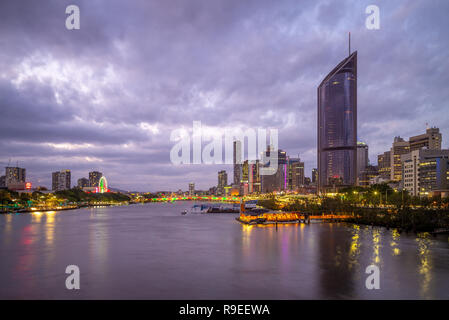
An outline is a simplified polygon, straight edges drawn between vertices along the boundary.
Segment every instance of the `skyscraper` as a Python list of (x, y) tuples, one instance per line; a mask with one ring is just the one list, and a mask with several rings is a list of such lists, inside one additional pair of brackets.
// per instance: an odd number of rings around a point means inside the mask
[(225, 194), (225, 187), (226, 187), (228, 183), (228, 179), (227, 174), (225, 170), (222, 170), (218, 172), (218, 178), (217, 191), (219, 195)]
[[(266, 193), (277, 192), (286, 190), (288, 186), (287, 159), (286, 152), (278, 148), (277, 154), (278, 152), (277, 158), (278, 166), (276, 172), (270, 175), (261, 175), (261, 192)], [(270, 158), (271, 150), (272, 146), (268, 146), (267, 150), (264, 152), (263, 161)], [(271, 164), (267, 163), (263, 163), (263, 167), (267, 167)]]
[(390, 150), (390, 162), (391, 166), (390, 175), (390, 180), (397, 181), (402, 181), (402, 168), (401, 155), (409, 153), (410, 147), (409, 142), (398, 136), (394, 138), (394, 141)]
[(390, 151), (387, 151), (382, 154), (378, 155), (378, 172), (382, 179), (390, 179), (391, 165), (391, 156)]
[(363, 172), (368, 165), (369, 160), (368, 155), (368, 146), (366, 143), (362, 142), (357, 142), (357, 177), (359, 181), (360, 179), (361, 172)]
[(91, 171), (93, 172), (89, 172), (89, 179), (90, 187), (98, 187), (100, 179), (103, 175), (101, 172), (95, 171)]
[(26, 170), (25, 168), (13, 167), (6, 167), (5, 170), (5, 183), (6, 187), (13, 185), (21, 184), (23, 183), (24, 185), (26, 178)]
[(300, 158), (288, 158), (287, 163), (287, 181), (288, 187), (287, 189), (291, 191), (296, 191), (298, 190), (300, 186), (304, 185), (304, 181), (305, 177), (304, 172), (304, 162), (301, 161)]
[(353, 185), (356, 183), (357, 169), (357, 94), (357, 50), (339, 63), (324, 79), (318, 87), (317, 92), (318, 98), (318, 160), (318, 190), (321, 192), (332, 187)]
[(189, 196), (194, 196), (195, 194), (195, 185), (192, 181), (190, 184), (189, 182)]
[(237, 140), (233, 142), (233, 161), (234, 177), (233, 181), (234, 185), (239, 186), (242, 178), (242, 158), (241, 141)]
[(312, 171), (312, 180), (311, 182), (315, 184), (317, 183), (318, 179), (318, 170), (317, 168), (313, 168)]
[(62, 171), (53, 172), (52, 175), (52, 190), (57, 191), (66, 190), (71, 188), (71, 174), (70, 170), (60, 170)]

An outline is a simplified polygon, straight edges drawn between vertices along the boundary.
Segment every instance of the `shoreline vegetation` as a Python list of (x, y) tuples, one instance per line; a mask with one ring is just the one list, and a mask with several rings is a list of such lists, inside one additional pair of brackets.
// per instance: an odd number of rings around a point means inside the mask
[(59, 211), (70, 210), (88, 207), (105, 206), (126, 205), (131, 203), (131, 199), (129, 196), (119, 193), (87, 193), (78, 188), (74, 188), (69, 190), (59, 191), (52, 193), (45, 193), (38, 191), (31, 193), (24, 193), (20, 194), (16, 192), (7, 190), (0, 190), (0, 204), (1, 202), (0, 213), (4, 214), (9, 213), (45, 212), (52, 211)]
[(298, 199), (286, 203), (281, 201), (273, 195), (257, 203), (270, 210), (279, 210), (289, 212), (300, 212), (311, 215), (322, 215), (326, 214), (337, 215), (348, 215), (353, 216), (344, 222), (364, 225), (398, 229), (399, 232), (412, 232), (449, 233), (449, 199), (437, 197), (433, 198), (420, 198), (410, 196), (407, 192), (394, 190), (385, 183), (367, 188), (355, 187), (343, 189), (338, 193), (314, 199)]

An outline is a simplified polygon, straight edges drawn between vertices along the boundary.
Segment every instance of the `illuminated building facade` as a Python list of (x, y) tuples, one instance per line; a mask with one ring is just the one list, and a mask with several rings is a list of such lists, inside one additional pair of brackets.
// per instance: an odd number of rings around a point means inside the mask
[(26, 170), (25, 168), (15, 167), (6, 167), (5, 170), (5, 187), (9, 187), (13, 185), (25, 184), (26, 176)]
[(96, 171), (91, 171), (93, 172), (89, 172), (89, 181), (90, 187), (94, 187), (94, 188), (99, 186), (100, 178), (104, 175), (100, 172)]
[(442, 136), (438, 128), (434, 127), (426, 129), (426, 132), (427, 133), (415, 136), (409, 138), (410, 151), (418, 150), (422, 148), (426, 148), (432, 150), (441, 150)]
[(190, 184), (189, 182), (189, 196), (194, 196), (195, 194), (195, 183), (191, 182)]
[(53, 172), (52, 175), (52, 190), (54, 191), (58, 191), (67, 190), (71, 188), (71, 171), (69, 170), (60, 170), (62, 171)]
[(300, 158), (288, 158), (287, 163), (287, 189), (291, 191), (296, 191), (302, 186), (305, 184), (304, 166), (304, 162), (301, 161)]
[(368, 165), (359, 173), (358, 180), (359, 178), (359, 186), (369, 186), (371, 183), (372, 179), (373, 179), (379, 175), (378, 170), (378, 166)]
[(224, 170), (222, 170), (218, 172), (218, 176), (217, 193), (218, 195), (222, 195), (225, 194), (225, 187), (226, 187), (228, 183), (228, 179), (227, 172)]
[(248, 165), (248, 189), (250, 194), (253, 193), (259, 193), (261, 192), (261, 188), (260, 167), (260, 162), (261, 161), (258, 160), (254, 161), (250, 161)]
[(318, 109), (318, 156), (317, 160), (318, 164), (318, 189), (320, 193), (327, 189), (355, 185), (357, 176), (357, 56), (357, 52), (354, 52), (342, 61), (326, 76), (317, 89)]
[(77, 185), (79, 188), (83, 188), (88, 187), (90, 186), (89, 179), (83, 177), (83, 178), (78, 179), (77, 181)]
[(410, 150), (409, 143), (400, 137), (399, 136), (394, 138), (393, 144), (390, 150), (390, 162), (391, 166), (390, 175), (390, 180), (395, 181), (402, 181), (402, 167), (401, 156), (405, 154), (409, 153)]
[(235, 185), (239, 186), (241, 182), (242, 178), (242, 146), (241, 141), (237, 140), (233, 142), (233, 168), (234, 172), (233, 181), (234, 185)]
[(391, 171), (391, 156), (390, 151), (387, 151), (382, 154), (378, 155), (378, 172), (381, 178), (389, 180), (390, 179)]
[(318, 170), (317, 168), (313, 168), (312, 171), (312, 177), (311, 182), (314, 184), (316, 184), (318, 180)]
[(438, 191), (449, 190), (449, 150), (442, 150), (420, 149), (401, 156), (402, 166), (403, 184), (404, 189), (414, 196), (431, 196), (433, 192)]
[[(288, 178), (287, 159), (286, 152), (280, 149), (276, 152), (278, 152), (278, 158), (277, 160), (278, 164), (277, 168), (276, 173), (269, 175), (261, 175), (261, 192), (264, 193), (279, 192), (287, 190), (288, 186)], [(269, 159), (272, 151), (270, 151), (271, 147), (269, 145), (263, 158), (264, 160)], [(267, 163), (262, 164), (266, 167), (269, 167), (270, 163)]]
[[(357, 142), (357, 176), (360, 181), (360, 173), (365, 170), (365, 169), (368, 165), (369, 161), (368, 152), (368, 146), (366, 143), (362, 142)], [(359, 186), (360, 184), (360, 182), (359, 181)]]

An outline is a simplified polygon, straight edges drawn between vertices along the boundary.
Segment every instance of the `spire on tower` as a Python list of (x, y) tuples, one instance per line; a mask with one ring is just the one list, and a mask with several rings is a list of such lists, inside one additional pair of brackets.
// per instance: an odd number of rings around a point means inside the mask
[(349, 55), (348, 56), (352, 55), (351, 54), (351, 34), (349, 31), (349, 49), (348, 47), (349, 51)]

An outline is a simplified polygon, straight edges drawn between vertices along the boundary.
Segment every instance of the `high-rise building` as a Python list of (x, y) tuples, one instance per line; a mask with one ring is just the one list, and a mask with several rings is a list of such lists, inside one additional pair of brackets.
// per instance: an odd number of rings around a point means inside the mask
[(312, 171), (312, 177), (311, 182), (314, 184), (316, 184), (318, 180), (318, 170), (317, 168), (313, 168)]
[(95, 171), (91, 171), (93, 172), (89, 172), (89, 187), (99, 187), (99, 183), (101, 178), (103, 175), (101, 172)]
[(189, 196), (194, 196), (195, 194), (195, 183), (191, 182), (190, 184), (189, 182)]
[(297, 191), (300, 187), (304, 185), (304, 181), (305, 177), (304, 172), (304, 162), (301, 161), (300, 158), (288, 158), (287, 161), (287, 189), (291, 191)]
[(368, 146), (366, 143), (362, 142), (357, 142), (357, 177), (359, 177), (361, 172), (365, 170), (365, 169), (368, 165), (369, 161), (368, 152)]
[(342, 186), (350, 186), (355, 185), (357, 174), (357, 78), (357, 52), (354, 52), (338, 64), (324, 79), (318, 87), (317, 91), (318, 99), (318, 155), (318, 189), (320, 193), (327, 189)]
[(409, 153), (410, 148), (409, 147), (409, 143), (400, 137), (398, 136), (394, 138), (394, 141), (390, 150), (390, 162), (391, 166), (390, 175), (390, 180), (395, 181), (402, 181), (402, 168), (401, 155)]
[(77, 181), (77, 185), (79, 188), (83, 188), (88, 187), (90, 186), (89, 179), (83, 177), (83, 178), (78, 179)]
[(5, 183), (6, 187), (13, 186), (11, 185), (25, 184), (26, 176), (26, 170), (25, 168), (15, 167), (6, 167), (5, 170)]
[(225, 194), (225, 188), (227, 185), (228, 184), (227, 179), (228, 179), (227, 174), (225, 170), (222, 170), (218, 172), (218, 177), (217, 192), (220, 196), (221, 195)]
[(387, 151), (382, 154), (378, 155), (378, 172), (381, 178), (390, 180), (391, 170), (391, 156), (390, 151)]
[(371, 183), (372, 179), (379, 175), (378, 168), (378, 166), (368, 165), (367, 165), (364, 170), (361, 171), (359, 175), (359, 185), (362, 186), (369, 186)]
[[(277, 161), (278, 163), (276, 173), (268, 175), (261, 175), (261, 192), (265, 193), (278, 192), (287, 190), (288, 186), (287, 176), (287, 159), (286, 152), (280, 149), (276, 152), (278, 153), (278, 157)], [(267, 161), (271, 155), (271, 147), (269, 145), (267, 149), (264, 153), (263, 160), (263, 166), (267, 167), (271, 165)]]
[(426, 129), (426, 132), (427, 133), (415, 136), (409, 138), (410, 151), (418, 150), (424, 147), (431, 150), (441, 150), (442, 142), (442, 135), (439, 131), (439, 128), (434, 127)]
[(5, 188), (6, 186), (6, 176), (0, 176), (0, 188)]
[(233, 165), (234, 175), (233, 179), (234, 185), (235, 185), (239, 186), (241, 182), (242, 178), (242, 148), (241, 141), (237, 140), (233, 142)]
[(403, 188), (409, 192), (412, 196), (426, 196), (431, 195), (433, 191), (448, 190), (449, 188), (449, 150), (440, 150), (421, 148), (401, 156), (402, 166), (402, 170)]
[(260, 162), (261, 161), (258, 160), (254, 161), (249, 161), (248, 164), (248, 191), (250, 194), (253, 193), (259, 193), (261, 192), (261, 188), (260, 167)]
[(52, 175), (52, 190), (57, 191), (67, 190), (71, 188), (71, 174), (70, 170), (60, 170), (62, 171), (53, 172)]

